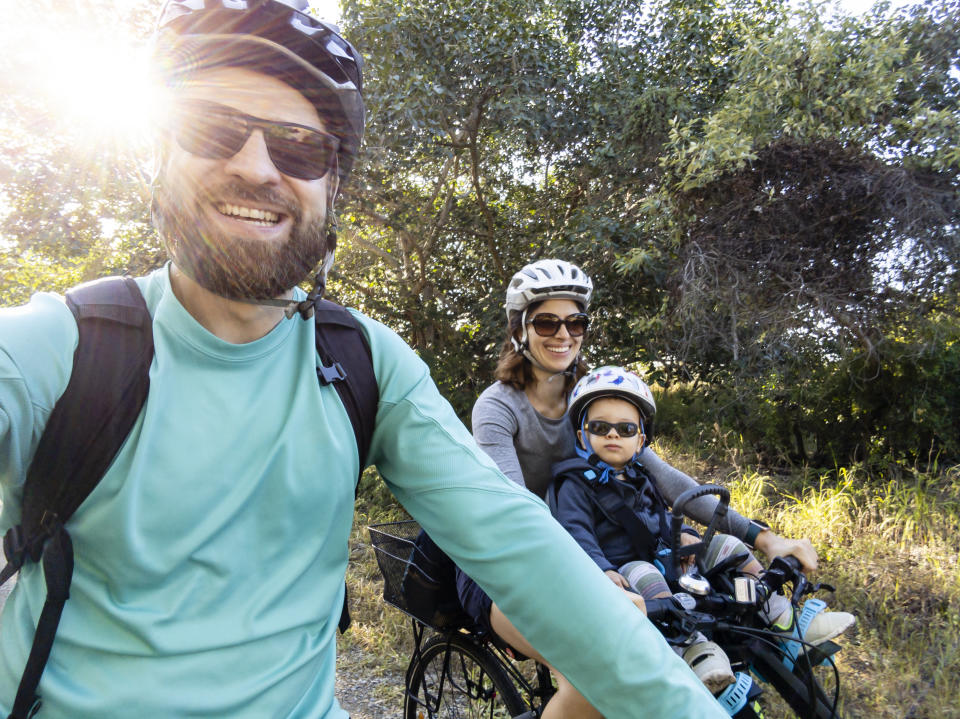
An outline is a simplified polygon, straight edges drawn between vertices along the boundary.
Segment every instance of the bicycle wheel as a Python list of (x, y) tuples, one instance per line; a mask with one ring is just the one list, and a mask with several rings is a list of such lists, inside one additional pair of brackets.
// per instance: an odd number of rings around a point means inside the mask
[(800, 719), (840, 719), (839, 713), (835, 712), (832, 697), (827, 695), (816, 674), (802, 658), (798, 660), (797, 668), (792, 671), (784, 665), (780, 656), (766, 647), (754, 645), (753, 649), (752, 664), (754, 669), (770, 686), (774, 688)]
[(419, 659), (415, 656), (408, 671), (404, 713), (405, 719), (508, 719), (524, 712), (528, 709), (497, 657), (468, 635), (457, 633), (433, 636), (422, 645)]

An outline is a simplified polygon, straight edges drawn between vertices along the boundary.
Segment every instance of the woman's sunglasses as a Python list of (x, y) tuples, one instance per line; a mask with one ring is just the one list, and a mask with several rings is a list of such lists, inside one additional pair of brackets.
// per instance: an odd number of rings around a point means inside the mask
[(209, 159), (228, 159), (240, 151), (256, 128), (261, 130), (271, 161), (281, 173), (297, 179), (312, 180), (322, 178), (334, 166), (339, 145), (338, 137), (303, 125), (261, 119), (220, 104), (202, 100), (189, 100), (178, 103), (173, 124), (173, 131), (178, 144), (189, 153)]
[(584, 335), (589, 325), (589, 315), (582, 313), (571, 314), (562, 319), (555, 314), (543, 313), (535, 316), (527, 323), (532, 325), (537, 335), (544, 337), (554, 336), (558, 332), (561, 325), (565, 326), (568, 333), (571, 337), (579, 337)]
[(586, 429), (590, 434), (598, 436), (605, 436), (609, 434), (611, 429), (615, 429), (617, 434), (622, 438), (628, 438), (636, 436), (640, 428), (636, 423), (628, 422), (622, 422), (612, 423), (600, 420), (592, 420), (587, 422)]

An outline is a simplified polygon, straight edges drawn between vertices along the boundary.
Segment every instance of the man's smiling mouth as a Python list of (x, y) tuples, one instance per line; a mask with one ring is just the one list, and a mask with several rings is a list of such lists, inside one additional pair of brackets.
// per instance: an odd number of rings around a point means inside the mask
[(279, 223), (281, 216), (276, 213), (271, 211), (225, 203), (216, 204), (217, 211), (230, 218), (243, 220), (259, 226), (271, 227)]

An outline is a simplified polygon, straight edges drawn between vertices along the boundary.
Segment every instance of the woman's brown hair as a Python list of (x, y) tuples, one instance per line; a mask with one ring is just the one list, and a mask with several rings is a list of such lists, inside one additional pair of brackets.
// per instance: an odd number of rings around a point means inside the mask
[[(522, 390), (535, 379), (530, 361), (520, 352), (515, 349), (512, 341), (515, 337), (518, 342), (522, 332), (521, 322), (524, 312), (512, 312), (509, 320), (506, 338), (501, 347), (500, 354), (494, 375), (495, 379), (510, 385), (516, 389)], [(565, 377), (565, 393), (569, 393), (580, 378), (585, 375), (588, 369), (580, 354), (573, 374)], [(537, 302), (528, 306), (527, 315), (532, 314), (543, 302)]]

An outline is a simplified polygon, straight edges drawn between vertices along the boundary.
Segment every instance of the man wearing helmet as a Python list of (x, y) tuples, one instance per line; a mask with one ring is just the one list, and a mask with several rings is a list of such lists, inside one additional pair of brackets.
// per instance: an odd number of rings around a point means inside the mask
[[(153, 213), (171, 263), (136, 282), (152, 315), (154, 351), (147, 402), (109, 469), (69, 522), (76, 560), (73, 583), (39, 687), (39, 719), (214, 717), (344, 718), (334, 695), (335, 633), (342, 602), (354, 489), (360, 463), (351, 424), (336, 391), (317, 382), (317, 353), (311, 316), (336, 247), (331, 214), (339, 185), (345, 180), (359, 142), (363, 119), (359, 54), (331, 27), (292, 7), (296, 0), (167, 0), (158, 27), (156, 56), (172, 95), (172, 113), (161, 126)], [(370, 347), (380, 398), (368, 460), (379, 467), (393, 493), (453, 559), (478, 579), (542, 653), (563, 671), (607, 716), (631, 716), (637, 706), (657, 706), (657, 716), (722, 716), (712, 699), (631, 603), (603, 575), (534, 497), (505, 478), (478, 448), (434, 385), (425, 366), (393, 332), (355, 312)], [(75, 319), (59, 297), (41, 292), (22, 308), (0, 311), (0, 474), (4, 529), (19, 522), (24, 478), (53, 407), (67, 385), (78, 335)], [(45, 596), (43, 568), (27, 564), (3, 613), (0, 631), (0, 706), (10, 711)], [(318, 263), (314, 289), (308, 296), (296, 287)], [(542, 595), (562, 575), (568, 587)]]

